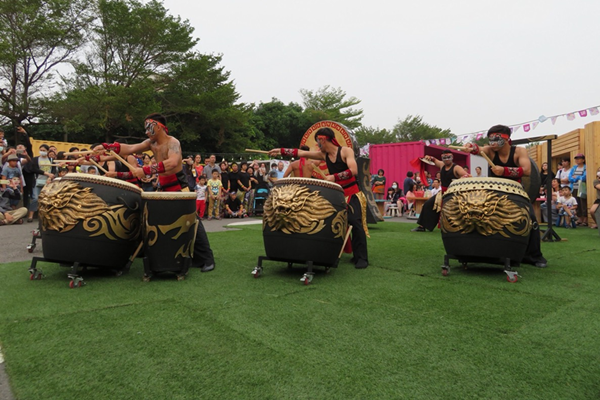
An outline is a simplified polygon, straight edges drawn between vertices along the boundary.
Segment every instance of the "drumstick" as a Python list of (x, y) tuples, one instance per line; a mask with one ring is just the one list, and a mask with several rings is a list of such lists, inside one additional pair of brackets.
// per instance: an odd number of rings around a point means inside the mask
[[(484, 151), (480, 151), (479, 155), (483, 156), (491, 167), (495, 167), (495, 165)], [(466, 147), (449, 145), (448, 147), (454, 149), (465, 150), (469, 149)]]
[(492, 168), (496, 166), (495, 165), (492, 161), (484, 151), (480, 151), (480, 153), (479, 154), (485, 158), (488, 163)]
[(252, 149), (245, 149), (246, 152), (255, 153), (265, 154), (269, 154), (269, 151), (258, 150)]
[(338, 259), (342, 256), (344, 248), (350, 235), (352, 228), (352, 226), (349, 226), (343, 243), (341, 250), (339, 254)]
[(96, 153), (96, 151), (92, 150), (88, 150), (90, 151), (82, 151), (70, 152), (64, 153), (64, 156), (77, 155), (84, 155)]
[(101, 166), (95, 161), (92, 159), (89, 160), (100, 170), (106, 174), (107, 173), (109, 172)]
[(130, 164), (123, 158), (119, 155), (113, 151), (111, 149), (110, 154), (116, 158), (129, 168), (131, 172), (133, 172), (137, 169)]

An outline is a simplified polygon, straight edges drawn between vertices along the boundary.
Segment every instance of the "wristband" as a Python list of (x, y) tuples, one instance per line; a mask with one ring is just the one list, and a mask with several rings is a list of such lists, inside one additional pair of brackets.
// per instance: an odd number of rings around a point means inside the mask
[(473, 146), (472, 149), (471, 154), (478, 155), (480, 153), (480, 149), (478, 145), (475, 143), (473, 143), (472, 146)]
[(89, 155), (85, 155), (85, 157), (84, 157), (86, 161), (90, 161), (92, 160), (99, 163), (101, 160), (100, 156), (99, 155), (87, 154)]
[(282, 156), (285, 156), (298, 157), (298, 149), (292, 148), (281, 148), (280, 151)]
[(504, 171), (503, 176), (506, 177), (515, 178), (519, 178), (523, 176), (523, 168), (521, 167), (504, 167)]
[(349, 179), (353, 176), (352, 172), (348, 169), (347, 170), (337, 173), (333, 174), (334, 178), (336, 182), (345, 180)]
[(147, 175), (152, 175), (158, 173), (164, 173), (165, 171), (164, 163), (162, 162), (157, 163), (159, 164), (154, 164), (149, 166), (145, 166), (142, 168), (146, 176)]
[(113, 151), (117, 154), (121, 153), (120, 152), (120, 143), (116, 142), (111, 144), (107, 143), (102, 143), (102, 146), (108, 151)]
[(133, 178), (133, 174), (130, 172), (117, 172), (117, 178), (121, 179), (126, 180)]

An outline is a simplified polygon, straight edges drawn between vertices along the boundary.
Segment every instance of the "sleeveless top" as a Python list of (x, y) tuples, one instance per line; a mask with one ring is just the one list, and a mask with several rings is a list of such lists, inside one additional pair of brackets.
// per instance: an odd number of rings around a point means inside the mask
[[(329, 174), (333, 174), (342, 172), (349, 169), (347, 164), (342, 160), (341, 155), (341, 147), (338, 147), (338, 149), (336, 157), (335, 162), (330, 161), (329, 155), (326, 155), (325, 159)], [(350, 196), (355, 193), (359, 192), (358, 184), (354, 176), (350, 178), (342, 181), (336, 182), (341, 185), (344, 190), (345, 196)]]
[[(500, 160), (499, 152), (496, 152), (492, 161), (496, 166), (509, 167), (519, 167), (514, 160), (515, 150), (516, 152), (516, 147), (511, 145), (509, 156), (507, 162), (505, 163)], [(491, 165), (488, 168), (488, 176), (493, 177), (498, 177), (492, 172)], [(519, 182), (522, 180), (520, 178), (516, 178), (506, 177), (503, 176), (502, 178), (515, 180)]]
[(456, 178), (454, 173), (454, 169), (456, 165), (454, 162), (449, 170), (447, 170), (443, 167), (441, 168), (440, 173), (440, 179), (442, 188), (442, 192), (445, 192), (450, 184)]

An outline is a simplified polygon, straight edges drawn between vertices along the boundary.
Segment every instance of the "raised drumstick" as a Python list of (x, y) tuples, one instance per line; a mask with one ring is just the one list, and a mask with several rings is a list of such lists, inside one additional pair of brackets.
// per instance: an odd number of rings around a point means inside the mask
[(245, 149), (246, 152), (255, 153), (265, 154), (269, 154), (269, 151), (260, 150), (252, 149)]
[(91, 150), (88, 151), (82, 151), (70, 152), (64, 153), (64, 156), (79, 155), (84, 155), (97, 153), (95, 151)]
[(131, 172), (134, 172), (136, 169), (136, 167), (134, 167), (130, 164), (123, 158), (119, 155), (113, 151), (111, 149), (110, 154), (110, 155), (116, 158), (129, 168)]
[(92, 159), (89, 160), (97, 167), (97, 168), (105, 173), (105, 174), (109, 172), (101, 166), (95, 161)]
[[(480, 155), (485, 158), (488, 163), (492, 168), (496, 166), (484, 151), (480, 151), (479, 155)], [(466, 150), (469, 148), (462, 146), (456, 146), (450, 145), (449, 148), (461, 150)]]

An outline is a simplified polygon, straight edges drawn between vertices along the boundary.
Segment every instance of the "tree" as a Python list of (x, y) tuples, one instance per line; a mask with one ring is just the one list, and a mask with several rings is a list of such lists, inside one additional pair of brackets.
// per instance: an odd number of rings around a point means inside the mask
[(58, 65), (69, 61), (84, 42), (87, 26), (92, 21), (93, 5), (92, 0), (12, 0), (0, 2), (0, 115), (11, 121), (15, 126), (26, 120), (32, 120), (38, 117), (36, 107), (40, 98), (50, 90), (55, 82), (52, 72)]
[(405, 142), (439, 138), (454, 137), (451, 133), (450, 129), (442, 129), (436, 126), (433, 126), (423, 122), (421, 116), (416, 116), (408, 115), (403, 121), (399, 121), (393, 128), (392, 132), (397, 142)]
[(301, 106), (296, 103), (291, 102), (287, 105), (274, 97), (271, 102), (265, 103), (261, 103), (254, 111), (253, 125), (264, 135), (264, 140), (260, 145), (265, 148), (284, 147), (298, 147), (302, 137), (306, 131), (312, 124), (305, 114)]
[(328, 84), (315, 92), (304, 89), (300, 90), (304, 105), (306, 114), (309, 120), (313, 123), (323, 120), (332, 120), (340, 123), (351, 129), (360, 128), (364, 110), (351, 107), (358, 105), (361, 101), (354, 97), (345, 99), (347, 93), (340, 88), (331, 88)]
[(180, 140), (186, 147), (207, 152), (238, 152), (250, 146), (258, 133), (250, 129), (248, 123), (252, 114), (252, 107), (242, 104), (236, 104), (240, 97), (229, 77), (230, 75), (220, 64), (222, 59), (221, 55), (204, 55), (195, 53), (188, 54), (183, 62), (172, 69), (161, 81), (163, 88), (156, 95), (163, 111), (169, 118), (171, 129), (176, 129)]
[(58, 96), (49, 107), (53, 116), (61, 119), (70, 133), (92, 135), (110, 141), (114, 139), (126, 140), (143, 138), (142, 120), (144, 116), (152, 112), (160, 112), (162, 104), (158, 96), (164, 89), (174, 68), (190, 59), (187, 53), (198, 41), (192, 37), (193, 29), (188, 22), (170, 15), (160, 2), (154, 0), (144, 4), (135, 0), (100, 0), (90, 48), (83, 61), (74, 63), (75, 72), (66, 82), (65, 93)]
[(353, 131), (354, 133), (359, 147), (362, 147), (368, 143), (371, 144), (375, 144), (392, 143), (396, 141), (396, 137), (391, 132), (386, 129), (382, 129), (370, 127), (362, 126)]

